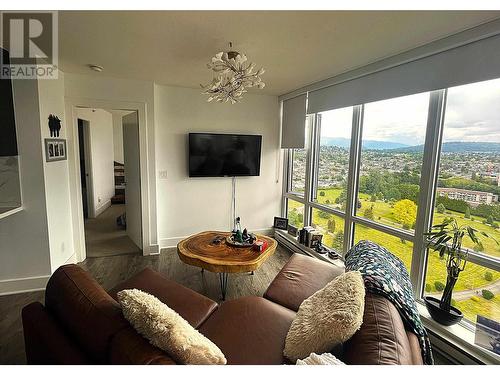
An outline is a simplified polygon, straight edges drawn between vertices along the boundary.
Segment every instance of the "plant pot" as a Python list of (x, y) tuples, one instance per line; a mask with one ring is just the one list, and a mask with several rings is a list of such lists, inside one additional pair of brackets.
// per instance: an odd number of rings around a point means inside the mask
[(428, 311), (433, 319), (439, 323), (446, 326), (450, 326), (460, 322), (463, 317), (462, 312), (456, 308), (452, 306), (450, 307), (450, 311), (446, 311), (440, 308), (440, 300), (436, 298), (428, 296), (424, 296), (424, 301)]

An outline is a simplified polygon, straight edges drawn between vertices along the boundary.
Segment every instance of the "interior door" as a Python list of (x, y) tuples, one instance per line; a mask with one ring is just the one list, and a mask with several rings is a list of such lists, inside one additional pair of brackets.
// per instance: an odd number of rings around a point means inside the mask
[(134, 243), (142, 250), (142, 229), (141, 206), (140, 166), (139, 141), (139, 129), (138, 116), (137, 111), (122, 117), (123, 129), (123, 141), (124, 161), (125, 187), (126, 217), (126, 227), (127, 234)]
[(91, 197), (92, 193), (91, 188), (91, 182), (89, 174), (90, 170), (89, 141), (89, 122), (78, 118), (78, 134), (79, 150), (80, 170), (81, 174), (80, 178), (81, 182), (82, 195), (83, 215), (85, 220), (94, 214), (91, 212), (91, 207), (88, 202), (92, 202)]

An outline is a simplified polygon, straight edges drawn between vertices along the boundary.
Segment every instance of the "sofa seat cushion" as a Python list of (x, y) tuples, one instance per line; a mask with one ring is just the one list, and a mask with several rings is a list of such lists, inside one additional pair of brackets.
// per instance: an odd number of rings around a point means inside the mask
[(300, 254), (293, 254), (292, 256), (272, 282), (265, 293), (264, 298), (277, 303), (292, 310), (297, 311), (302, 302), (309, 297), (322, 288), (336, 277), (344, 272), (344, 268), (333, 265), (324, 261)]
[(144, 270), (122, 283), (114, 287), (109, 293), (117, 301), (117, 293), (122, 290), (127, 289), (138, 289), (154, 296), (174, 310), (195, 328), (198, 328), (218, 307), (217, 303), (210, 299), (194, 291), (164, 277), (159, 273), (149, 268), (145, 268)]
[(293, 311), (260, 297), (251, 296), (225, 302), (216, 310), (200, 328), (200, 332), (211, 340), (221, 349), (230, 365), (261, 365), (283, 364), (285, 360), (283, 354), (285, 339), (291, 323), (295, 316)]
[(406, 331), (402, 320), (395, 306), (388, 300), (382, 296), (373, 294), (367, 292), (365, 298), (365, 307), (363, 319), (363, 323), (360, 328), (344, 345), (343, 359), (346, 364), (359, 365), (387, 365), (396, 364), (401, 365), (422, 364), (422, 358), (420, 354), (420, 350), (416, 336)]

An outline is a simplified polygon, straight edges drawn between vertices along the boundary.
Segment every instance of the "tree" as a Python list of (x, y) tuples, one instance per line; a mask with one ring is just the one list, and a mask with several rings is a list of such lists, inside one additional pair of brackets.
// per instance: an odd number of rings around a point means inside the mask
[(373, 194), (370, 199), (371, 202), (376, 202), (377, 198), (375, 194)]
[(444, 214), (446, 209), (444, 205), (441, 202), (437, 207), (437, 212), (441, 214)]
[(323, 219), (329, 219), (331, 218), (331, 214), (328, 213), (324, 211), (319, 211), (318, 213), (318, 217), (322, 218)]
[(328, 231), (332, 233), (336, 232), (335, 231), (336, 225), (335, 219), (332, 218), (328, 220)]
[(408, 199), (404, 199), (399, 201), (394, 204), (393, 213), (396, 221), (400, 223), (404, 226), (411, 227), (416, 219), (417, 208), (416, 204), (412, 201)]
[(467, 206), (465, 212), (464, 218), (469, 219), (470, 219), (470, 208), (471, 207)]
[(484, 275), (484, 279), (487, 281), (493, 281), (493, 275), (490, 271), (486, 271)]
[(301, 225), (304, 221), (304, 217), (302, 213), (299, 213), (298, 216), (298, 221)]
[(431, 284), (427, 283), (425, 285), (425, 290), (428, 294), (429, 293), (432, 291), (432, 287)]
[(324, 191), (320, 191), (319, 195), (323, 197), (325, 196), (325, 192)]
[(373, 220), (374, 218), (373, 210), (374, 206), (372, 204), (370, 207), (365, 209), (363, 215), (365, 217), (370, 220)]
[(419, 185), (415, 184), (399, 184), (397, 187), (401, 194), (401, 197), (404, 201), (404, 199), (408, 199), (416, 203), (418, 202), (419, 194)]
[(435, 281), (434, 284), (435, 289), (439, 292), (444, 290), (445, 286), (442, 282), (438, 281)]
[(342, 230), (339, 230), (335, 235), (333, 239), (332, 246), (334, 249), (338, 250), (342, 250), (343, 244), (344, 234)]
[(490, 214), (487, 218), (486, 222), (488, 223), (486, 224), (492, 225), (494, 222), (493, 216), (491, 215)]
[(490, 290), (484, 289), (481, 291), (483, 298), (484, 298), (488, 300), (490, 300), (494, 298), (494, 295)]

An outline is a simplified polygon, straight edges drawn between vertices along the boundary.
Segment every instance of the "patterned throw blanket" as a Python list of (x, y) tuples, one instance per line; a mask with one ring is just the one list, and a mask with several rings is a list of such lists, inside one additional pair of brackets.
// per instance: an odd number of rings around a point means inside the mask
[(350, 249), (347, 253), (345, 259), (346, 270), (357, 270), (361, 272), (365, 283), (366, 290), (374, 294), (382, 295), (393, 303), (399, 312), (407, 329), (414, 333), (419, 339), (423, 359), (425, 364), (434, 364), (430, 342), (426, 331), (421, 321), (413, 294), (409, 275), (402, 261), (391, 253), (386, 249), (370, 241), (362, 240)]

